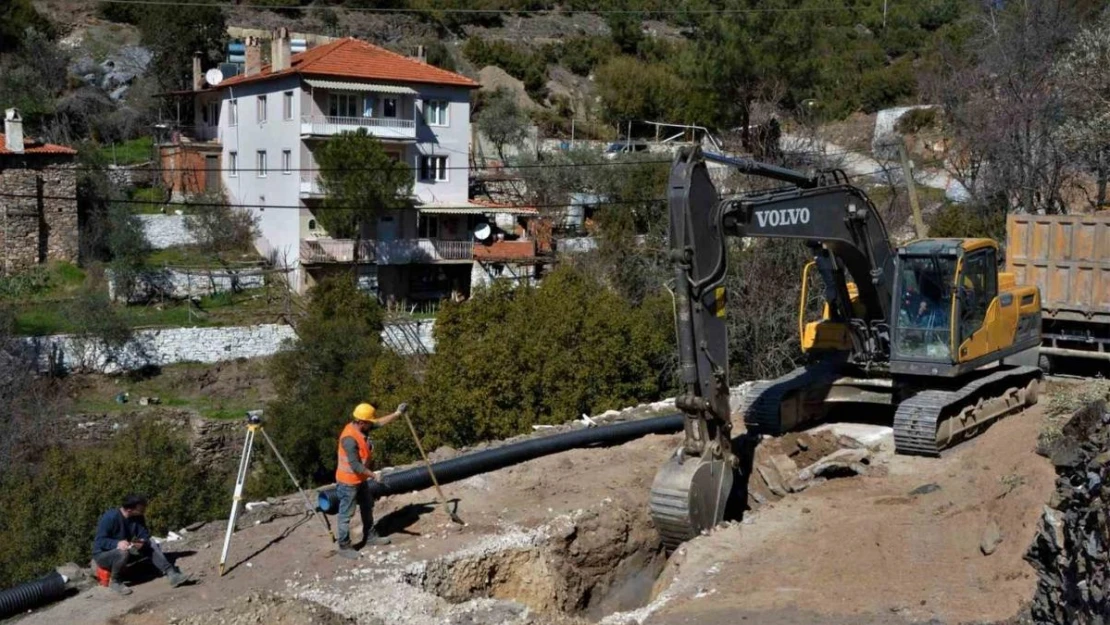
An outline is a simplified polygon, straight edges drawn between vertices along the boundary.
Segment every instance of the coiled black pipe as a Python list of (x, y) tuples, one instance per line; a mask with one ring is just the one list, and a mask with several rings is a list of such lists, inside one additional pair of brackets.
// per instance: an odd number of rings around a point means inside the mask
[[(586, 428), (549, 436), (531, 439), (465, 455), (431, 464), (439, 483), (445, 484), (499, 469), (543, 456), (583, 447), (617, 444), (647, 435), (677, 432), (683, 428), (683, 415), (677, 414), (590, 428)], [(371, 491), (375, 497), (408, 493), (433, 486), (426, 467), (422, 466), (384, 474), (380, 482), (370, 481)]]
[(0, 592), (0, 620), (26, 611), (60, 598), (66, 593), (66, 581), (60, 573), (54, 572), (39, 579), (18, 585)]

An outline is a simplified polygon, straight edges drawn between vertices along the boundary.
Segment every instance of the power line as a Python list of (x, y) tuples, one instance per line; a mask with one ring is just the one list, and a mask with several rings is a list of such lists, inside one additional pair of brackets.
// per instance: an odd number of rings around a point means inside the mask
[[(648, 10), (618, 9), (591, 10), (585, 9), (485, 9), (453, 8), (418, 8), (400, 7), (396, 8), (374, 7), (340, 7), (347, 11), (374, 13), (423, 14), (432, 13), (494, 15), (561, 15), (588, 14), (607, 15), (611, 14), (652, 15), (717, 14), (721, 15), (740, 14), (821, 13), (845, 11), (850, 12), (860, 12), (872, 9), (843, 5), (838, 6), (729, 9), (713, 8), (700, 9), (690, 8)], [(213, 7), (225, 9), (241, 8), (259, 10), (295, 10), (308, 11), (328, 9), (333, 7), (313, 5), (301, 6), (283, 6), (248, 4), (228, 4), (224, 3), (174, 0), (100, 0), (106, 3), (139, 6)]]
[[(393, 171), (399, 168), (389, 167), (351, 167), (329, 168), (245, 168), (165, 167), (117, 166), (118, 169), (127, 169), (139, 172), (227, 172), (231, 173), (252, 172), (280, 173), (293, 172), (376, 172)], [(508, 171), (520, 169), (546, 169), (646, 165), (671, 164), (672, 160), (660, 160), (630, 161), (607, 160), (599, 162), (581, 163), (541, 163), (517, 165), (504, 165), (429, 167), (429, 170), (441, 171), (445, 170), (470, 171)], [(101, 167), (85, 166), (72, 168), (73, 171), (97, 172), (102, 171), (110, 174), (114, 170)], [(401, 163), (401, 167), (410, 171), (415, 171), (422, 168)]]
[[(521, 208), (546, 208), (597, 207), (613, 205), (628, 205), (667, 202), (668, 198), (647, 198), (638, 200), (610, 200), (594, 203), (577, 203), (529, 204), (525, 206), (491, 206), (473, 205), (473, 209), (491, 213), (510, 211)], [(307, 210), (314, 212), (321, 210), (356, 210), (356, 207), (340, 206), (321, 206), (311, 207), (295, 205), (278, 205), (231, 203), (226, 202), (177, 202), (164, 205), (168, 207), (221, 207), (290, 210)], [(56, 196), (29, 194), (0, 193), (0, 197), (68, 201), (78, 201), (77, 196)], [(150, 205), (155, 203), (143, 200), (115, 199), (106, 199), (107, 203), (130, 205)]]

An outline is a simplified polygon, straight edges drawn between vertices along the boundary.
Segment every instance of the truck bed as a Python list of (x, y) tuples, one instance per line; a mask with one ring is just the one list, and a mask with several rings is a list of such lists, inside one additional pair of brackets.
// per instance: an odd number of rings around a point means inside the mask
[(1070, 215), (1040, 215), (1010, 214), (1007, 224), (1007, 270), (1014, 273), (1018, 284), (1035, 284), (1040, 288), (1043, 312), (1042, 318), (1044, 342), (1041, 352), (1048, 356), (1070, 356), (1110, 360), (1110, 214)]

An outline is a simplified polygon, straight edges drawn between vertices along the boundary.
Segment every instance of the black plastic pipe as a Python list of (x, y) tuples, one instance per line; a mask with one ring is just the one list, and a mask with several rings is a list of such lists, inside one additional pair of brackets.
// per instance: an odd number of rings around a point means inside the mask
[(66, 581), (59, 573), (53, 572), (40, 579), (24, 583), (5, 590), (0, 591), (0, 620), (26, 611), (60, 598), (66, 593)]
[[(530, 439), (464, 455), (432, 464), (432, 468), (440, 484), (450, 483), (540, 457), (573, 449), (593, 446), (618, 444), (650, 434), (660, 434), (677, 432), (683, 429), (683, 416), (679, 414), (670, 415), (566, 432), (549, 436)], [(397, 495), (424, 489), (433, 485), (426, 467), (422, 466), (383, 474), (380, 482), (369, 482), (374, 496)]]

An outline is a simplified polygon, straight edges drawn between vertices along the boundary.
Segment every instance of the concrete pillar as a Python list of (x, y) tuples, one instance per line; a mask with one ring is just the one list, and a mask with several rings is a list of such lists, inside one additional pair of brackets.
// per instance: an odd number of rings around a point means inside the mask
[(13, 153), (24, 153), (24, 139), (22, 118), (18, 110), (14, 108), (10, 108), (5, 111), (4, 126), (6, 149)]
[(282, 27), (272, 31), (271, 48), (271, 71), (276, 72), (281, 71), (289, 68), (291, 60), (291, 43), (288, 28)]

